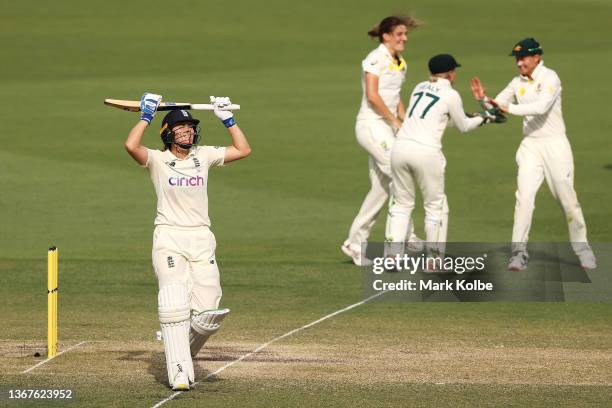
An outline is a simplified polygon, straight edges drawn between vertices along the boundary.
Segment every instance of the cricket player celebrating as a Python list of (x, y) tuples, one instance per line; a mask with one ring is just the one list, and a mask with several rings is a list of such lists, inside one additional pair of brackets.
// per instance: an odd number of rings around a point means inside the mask
[(391, 152), (391, 166), (394, 194), (394, 201), (390, 210), (390, 230), (392, 243), (387, 246), (387, 255), (401, 254), (403, 247), (396, 247), (404, 238), (408, 229), (415, 204), (416, 186), (420, 189), (423, 196), (425, 212), (425, 228), (428, 257), (444, 257), (449, 212), (444, 186), (446, 160), (442, 152), (442, 135), (450, 120), (462, 133), (470, 131), (485, 123), (502, 122), (506, 119), (497, 111), (486, 111), (470, 117), (465, 114), (460, 94), (451, 87), (457, 76), (456, 68), (460, 66), (452, 55), (440, 54), (431, 58), (428, 64), (431, 75), (428, 81), (421, 82), (412, 91), (408, 112)]
[(194, 379), (194, 371), (192, 359), (210, 336), (217, 331), (222, 320), (229, 313), (229, 309), (218, 309), (222, 293), (215, 254), (216, 240), (211, 230), (208, 209), (207, 184), (209, 168), (244, 158), (250, 154), (251, 149), (245, 136), (234, 120), (232, 112), (224, 109), (232, 103), (227, 97), (210, 97), (214, 107), (214, 113), (223, 123), (232, 138), (232, 145), (227, 147), (197, 146), (200, 138), (199, 120), (194, 119), (187, 110), (173, 110), (164, 117), (160, 132), (164, 147), (164, 151), (148, 149), (140, 144), (144, 133), (151, 122), (162, 99), (160, 95), (145, 93), (141, 100), (141, 115), (139, 121), (130, 132), (125, 143), (125, 148), (135, 161), (148, 170), (157, 195), (157, 212), (153, 242), (152, 261), (159, 285), (158, 304), (159, 317), (164, 341), (169, 383), (173, 390), (188, 390)]
[[(404, 50), (409, 30), (416, 28), (420, 24), (411, 17), (390, 16), (385, 18), (367, 33), (370, 37), (378, 39), (381, 44), (362, 61), (362, 99), (355, 130), (358, 143), (369, 155), (369, 175), (371, 187), (362, 204), (360, 209), (351, 226), (348, 237), (341, 247), (342, 251), (353, 260), (355, 264), (360, 266), (369, 262), (361, 255), (361, 245), (367, 241), (378, 214), (389, 198), (391, 188), (390, 153), (395, 140), (395, 134), (402, 124), (405, 114), (405, 108), (400, 97), (400, 91), (406, 75), (406, 63), (401, 54)], [(418, 248), (422, 248), (422, 242), (414, 235), (412, 227), (407, 240)]]
[(476, 99), (480, 100), (485, 108), (495, 104), (503, 111), (515, 115), (523, 116), (523, 133), (524, 137), (516, 154), (518, 169), (515, 212), (512, 237), (513, 253), (508, 265), (509, 270), (525, 270), (528, 262), (527, 244), (535, 203), (536, 194), (545, 178), (553, 195), (561, 205), (566, 216), (572, 246), (584, 269), (596, 269), (596, 260), (587, 240), (587, 230), (583, 214), (574, 187), (574, 168), (572, 151), (566, 133), (561, 104), (561, 82), (556, 72), (544, 66), (542, 59), (543, 50), (535, 39), (527, 38), (515, 44), (510, 55), (515, 57), (519, 73), (493, 100), (487, 97), (478, 77), (472, 80), (472, 90)]

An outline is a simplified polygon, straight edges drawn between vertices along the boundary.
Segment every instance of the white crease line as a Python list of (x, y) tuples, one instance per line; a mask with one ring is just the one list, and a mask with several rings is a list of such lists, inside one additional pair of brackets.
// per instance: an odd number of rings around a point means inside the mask
[(25, 370), (21, 373), (23, 374), (27, 373), (44, 364), (58, 357), (63, 354), (88, 342), (89, 341), (83, 341), (69, 348), (58, 353), (53, 357), (52, 358), (48, 358)]
[[(373, 299), (386, 293), (388, 291), (382, 291), (363, 300), (331, 313), (303, 326), (290, 331), (267, 342), (259, 346), (252, 351), (242, 356), (237, 359), (226, 364), (215, 371), (210, 373), (202, 380), (195, 382), (190, 386), (194, 387), (201, 382), (215, 375), (236, 364), (268, 347), (270, 345), (276, 342), (315, 325), (330, 318), (347, 311), (362, 305)], [(156, 404), (151, 408), (157, 408), (180, 395), (184, 391), (178, 391)]]

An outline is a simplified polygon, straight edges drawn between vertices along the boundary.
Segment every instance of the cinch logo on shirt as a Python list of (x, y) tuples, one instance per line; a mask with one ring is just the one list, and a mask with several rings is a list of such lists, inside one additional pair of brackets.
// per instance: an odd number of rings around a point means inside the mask
[(199, 176), (194, 176), (192, 177), (169, 177), (169, 184), (172, 186), (180, 186), (178, 187), (187, 186), (204, 186), (204, 181), (203, 177)]

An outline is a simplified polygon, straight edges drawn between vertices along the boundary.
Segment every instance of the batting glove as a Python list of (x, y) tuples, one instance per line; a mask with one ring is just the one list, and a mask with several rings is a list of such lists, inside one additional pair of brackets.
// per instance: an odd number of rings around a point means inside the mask
[(144, 93), (141, 99), (140, 103), (140, 107), (141, 113), (140, 120), (146, 121), (149, 125), (155, 115), (160, 103), (162, 99), (161, 95), (150, 93)]
[(218, 97), (210, 96), (210, 100), (214, 107), (214, 113), (216, 117), (220, 119), (226, 128), (233, 126), (237, 123), (233, 117), (232, 111), (226, 109), (231, 105), (230, 97)]

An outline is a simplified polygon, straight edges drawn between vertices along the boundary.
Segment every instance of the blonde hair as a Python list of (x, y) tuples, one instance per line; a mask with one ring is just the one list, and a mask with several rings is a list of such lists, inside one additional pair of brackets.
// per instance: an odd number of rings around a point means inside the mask
[(398, 26), (402, 25), (406, 26), (409, 31), (423, 25), (423, 23), (410, 16), (390, 16), (384, 18), (380, 23), (373, 27), (368, 31), (368, 35), (372, 38), (378, 38), (381, 43), (383, 42), (383, 34), (390, 33)]
[(434, 74), (430, 75), (429, 80), (429, 82), (438, 82), (436, 81), (440, 78), (446, 79), (449, 79), (451, 71), (446, 71), (448, 72)]

